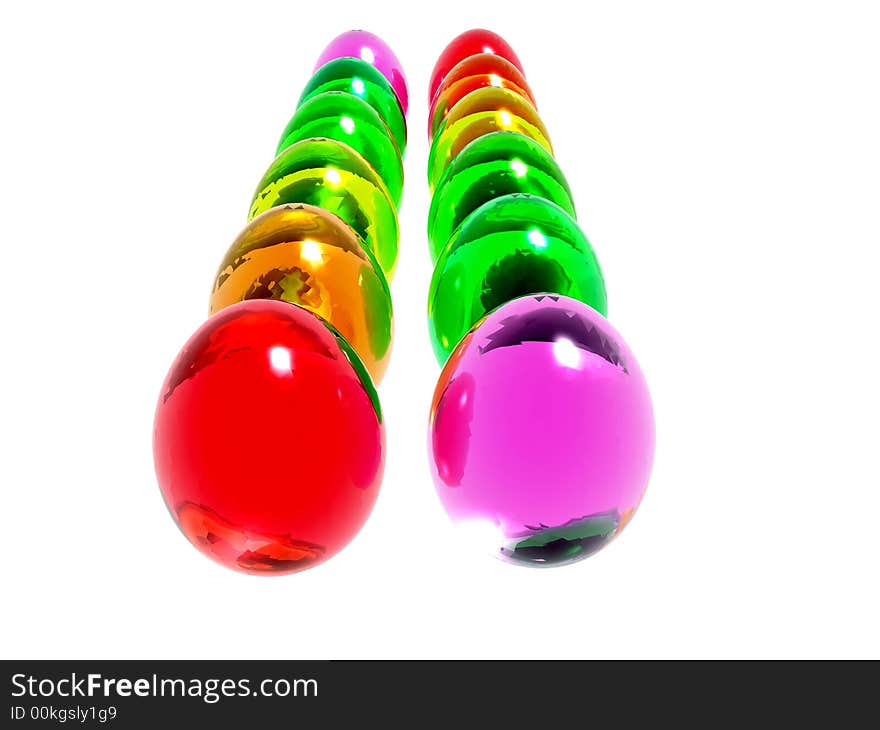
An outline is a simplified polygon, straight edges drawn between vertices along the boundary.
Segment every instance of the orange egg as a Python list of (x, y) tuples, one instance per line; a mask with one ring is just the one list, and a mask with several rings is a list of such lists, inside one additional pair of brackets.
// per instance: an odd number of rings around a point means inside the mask
[(428, 167), (428, 179), (432, 191), (446, 168), (452, 160), (467, 144), (484, 135), (494, 132), (518, 132), (534, 139), (552, 155), (553, 151), (547, 130), (533, 105), (515, 92), (499, 88), (483, 88), (469, 94), (456, 104), (441, 125), (430, 149)]
[(375, 382), (380, 381), (387, 367), (392, 341), (392, 309), (389, 287), (379, 264), (354, 230), (334, 215), (318, 207), (304, 204), (290, 204), (273, 208), (253, 219), (231, 245), (218, 271), (210, 300), (210, 310), (212, 314), (234, 303), (250, 299), (274, 299), (298, 305), (318, 315), (335, 327), (360, 357)]
[(436, 133), (436, 129), (445, 114), (464, 96), (478, 88), (489, 87), (509, 88), (519, 93), (535, 104), (534, 96), (522, 72), (512, 63), (501, 56), (490, 53), (483, 53), (469, 56), (454, 66), (445, 77), (435, 93), (431, 103), (428, 117), (430, 121), (429, 137)]

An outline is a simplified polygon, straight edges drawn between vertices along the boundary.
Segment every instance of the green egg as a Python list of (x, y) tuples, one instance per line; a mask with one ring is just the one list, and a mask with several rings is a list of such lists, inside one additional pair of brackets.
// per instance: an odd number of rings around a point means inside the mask
[(539, 143), (524, 135), (513, 132), (495, 132), (480, 137), (468, 144), (446, 169), (435, 190), (428, 217), (428, 234), (432, 259), (436, 264), (437, 258), (455, 230), (471, 212), (490, 200), (509, 194), (524, 193), (547, 199), (559, 206), (574, 218), (575, 210), (568, 184), (556, 161)]
[(498, 306), (518, 297), (547, 292), (568, 296), (584, 302), (604, 316), (607, 312), (606, 290), (600, 267), (592, 247), (575, 220), (561, 207), (543, 198), (520, 194), (511, 194), (492, 200), (473, 211), (463, 222), (439, 256), (430, 285), (428, 308), (430, 333), (435, 354), (441, 365), (472, 326)]
[(342, 142), (356, 150), (373, 166), (389, 190), (396, 207), (400, 205), (403, 187), (403, 169), (401, 155), (388, 126), (372, 106), (358, 96), (338, 91), (329, 91), (312, 97), (298, 108), (283, 133), (277, 150), (279, 154), (292, 144), (306, 139), (324, 137)]
[(393, 88), (381, 72), (372, 65), (358, 58), (337, 58), (320, 67), (307, 84), (299, 100), (299, 106), (318, 94), (333, 91), (350, 93), (364, 100), (376, 111), (387, 124), (402, 155), (406, 151), (407, 133), (405, 118)]

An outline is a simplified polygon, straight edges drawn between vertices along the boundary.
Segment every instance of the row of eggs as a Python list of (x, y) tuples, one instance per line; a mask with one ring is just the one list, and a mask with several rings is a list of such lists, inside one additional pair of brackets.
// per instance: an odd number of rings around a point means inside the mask
[(180, 351), (162, 386), (154, 424), (154, 460), (160, 488), (170, 513), (188, 540), (209, 557), (230, 568), (252, 574), (273, 575), (299, 571), (325, 561), (347, 544), (366, 522), (377, 496), (385, 464), (385, 426), (375, 386), (382, 379), (391, 353), (392, 309), (389, 285), (397, 260), (399, 233), (397, 214), (403, 191), (403, 158), (406, 142), (407, 85), (398, 59), (380, 38), (359, 30), (336, 37), (322, 54), (279, 141), (276, 157), (256, 187), (245, 227), (224, 255), (210, 296), (210, 317)]
[(571, 190), (557, 162), (518, 57), (502, 38), (486, 30), (473, 30), (456, 37), (440, 57), (431, 80), (428, 177), (433, 196), (428, 218), (428, 238), (434, 269), (428, 301), (429, 327), (437, 361), (444, 366), (436, 387), (430, 415), (430, 446), (435, 486), (444, 508), (465, 536), (506, 561), (523, 565), (548, 566), (572, 563), (593, 554), (620, 533), (640, 503), (650, 475), (654, 445), (653, 413), (646, 382), (632, 353), (604, 316), (607, 312), (605, 283), (595, 252), (576, 221)]

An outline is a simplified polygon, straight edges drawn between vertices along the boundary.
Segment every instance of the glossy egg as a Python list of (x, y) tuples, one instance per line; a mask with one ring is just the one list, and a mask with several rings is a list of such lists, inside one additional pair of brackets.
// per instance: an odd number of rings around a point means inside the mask
[[(530, 101), (535, 105), (535, 99), (530, 87), (521, 71), (514, 65), (500, 56), (485, 53), (468, 57), (457, 64), (451, 69), (437, 89), (432, 100), (429, 111), (429, 119), (433, 119), (440, 99), (444, 97), (447, 91), (460, 82), (469, 79), (474, 83), (478, 80), (485, 80), (488, 86), (503, 87), (507, 81), (524, 91)], [(455, 104), (456, 99), (450, 99), (449, 109)]]
[(523, 67), (513, 48), (499, 35), (491, 31), (483, 29), (471, 29), (459, 35), (448, 44), (440, 55), (432, 71), (429, 84), (429, 103), (433, 98), (438, 88), (453, 67), (470, 56), (480, 54), (491, 54), (501, 56), (523, 73)]
[(506, 303), (478, 323), (458, 345), (443, 370), (436, 387), (430, 415), (429, 444), (434, 484), (445, 510), (458, 528), (459, 540), (514, 564), (543, 567), (571, 564), (596, 553), (620, 533), (638, 508), (650, 478), (654, 451), (654, 417), (648, 387), (633, 353), (607, 320), (581, 301), (552, 294), (522, 297)]
[(374, 34), (363, 30), (353, 30), (340, 34), (327, 45), (316, 63), (315, 70), (335, 59), (349, 57), (358, 58), (376, 67), (390, 83), (397, 96), (404, 114), (408, 111), (408, 92), (406, 79), (402, 65), (392, 49), (380, 38)]
[(442, 365), (467, 331), (486, 314), (511, 299), (533, 293), (548, 292), (570, 296), (586, 303), (604, 315), (607, 310), (606, 291), (600, 267), (593, 249), (574, 219), (560, 207), (545, 199), (527, 195), (513, 194), (497, 198), (479, 207), (466, 218), (441, 253), (432, 276), (428, 300), (429, 331), (437, 360)]
[(389, 127), (401, 152), (405, 151), (407, 139), (406, 121), (398, 99), (390, 83), (375, 67), (358, 58), (340, 58), (329, 62), (318, 69), (306, 86), (300, 98), (300, 105), (314, 96), (331, 91), (339, 91), (352, 94), (364, 100), (379, 114)]
[[(442, 129), (434, 139), (430, 148), (428, 160), (428, 180), (432, 193), (447, 167), (468, 144), (482, 136), (496, 132), (516, 132), (529, 137), (534, 140), (552, 155), (553, 151), (543, 123), (535, 110), (528, 103), (523, 101), (521, 106), (510, 105), (493, 110), (486, 110), (467, 113), (467, 108), (462, 108), (461, 113), (456, 112), (463, 104), (459, 104), (443, 125)], [(513, 92), (501, 89), (505, 93), (517, 98)], [(479, 90), (476, 94), (498, 90)], [(514, 107), (517, 113), (510, 111)]]
[(454, 124), (465, 117), (473, 114), (490, 111), (505, 111), (512, 115), (525, 119), (538, 128), (544, 138), (549, 140), (550, 136), (534, 105), (528, 100), (514, 91), (498, 87), (489, 87), (475, 90), (465, 96), (451, 109), (438, 128), (437, 133), (441, 134), (446, 127)]
[(277, 155), (294, 143), (313, 138), (324, 137), (343, 142), (357, 151), (373, 166), (387, 187), (396, 206), (400, 205), (403, 187), (403, 169), (401, 155), (388, 126), (375, 110), (367, 102), (356, 96), (338, 91), (318, 94), (301, 105), (286, 126), (277, 149)]
[(299, 571), (319, 564), (339, 551), (356, 535), (368, 517), (378, 494), (384, 465), (384, 427), (375, 390), (356, 354), (340, 335), (316, 315), (283, 301), (252, 300), (228, 307), (205, 322), (181, 350), (162, 385), (154, 421), (153, 448), (156, 476), (170, 514), (188, 540), (203, 554), (231, 569), (258, 575), (277, 575)]
[(388, 190), (376, 171), (357, 151), (342, 142), (325, 138), (317, 138), (297, 142), (286, 148), (273, 162), (259, 183), (250, 208), (249, 220), (276, 206), (292, 203), (304, 203), (317, 206), (334, 214), (351, 226), (375, 256), (389, 281), (393, 275), (398, 253), (399, 228), (396, 210)]
[(451, 110), (459, 101), (474, 91), (485, 88), (500, 88), (507, 89), (516, 93), (528, 101), (533, 102), (528, 92), (514, 83), (493, 75), (477, 75), (464, 78), (445, 89), (437, 99), (429, 116), (428, 137), (429, 141), (433, 140), (437, 130)]
[(428, 231), (431, 255), (434, 263), (454, 231), (472, 211), (495, 198), (514, 193), (525, 193), (544, 198), (558, 205), (574, 218), (575, 210), (568, 184), (554, 158), (539, 144), (527, 136), (512, 132), (495, 132), (480, 137), (468, 144), (453, 160), (442, 176), (436, 187), (428, 216)]
[(278, 300), (295, 304), (320, 316), (338, 330), (358, 354), (375, 382), (380, 382), (387, 366), (392, 343), (392, 308), (389, 288), (379, 264), (354, 231), (333, 214), (312, 205), (292, 204), (273, 208), (252, 220), (232, 244), (219, 267), (210, 300), (210, 312), (214, 313), (243, 300), (262, 299)]

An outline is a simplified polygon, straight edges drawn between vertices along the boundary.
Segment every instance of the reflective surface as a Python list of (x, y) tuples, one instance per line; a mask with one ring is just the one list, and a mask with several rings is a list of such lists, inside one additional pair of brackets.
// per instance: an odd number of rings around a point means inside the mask
[(466, 146), (455, 158), (444, 173), (436, 187), (428, 218), (428, 231), (432, 261), (436, 262), (437, 257), (457, 226), (461, 224), (467, 215), (486, 202), (506, 194), (526, 193), (545, 198), (557, 204), (574, 217), (575, 211), (568, 185), (554, 158), (540, 145), (529, 137), (513, 132), (496, 132), (478, 138)]
[(380, 382), (388, 363), (392, 337), (392, 317), (391, 298), (387, 283), (378, 264), (354, 231), (333, 214), (314, 206), (293, 204), (274, 208), (252, 220), (231, 246), (220, 265), (210, 301), (210, 311), (214, 313), (234, 303), (249, 299), (274, 299), (296, 304), (323, 317), (342, 334), (358, 354), (376, 383)]
[(450, 162), (471, 142), (484, 135), (499, 131), (516, 132), (523, 134), (535, 140), (552, 155), (552, 146), (542, 130), (544, 126), (537, 117), (537, 113), (532, 111), (527, 118), (513, 114), (505, 109), (495, 111), (483, 111), (470, 114), (454, 120), (450, 118), (441, 131), (434, 139), (429, 152), (428, 169), (428, 180), (432, 191)]
[(465, 117), (482, 112), (505, 111), (512, 115), (526, 120), (540, 131), (545, 140), (549, 140), (550, 136), (534, 105), (527, 99), (512, 90), (496, 87), (488, 87), (476, 90), (463, 97), (451, 110), (438, 128), (438, 134), (442, 134), (445, 128), (454, 124)]
[(406, 80), (401, 63), (388, 45), (379, 37), (369, 32), (361, 30), (353, 30), (341, 34), (332, 40), (320, 55), (315, 67), (316, 71), (325, 64), (337, 58), (349, 57), (358, 58), (376, 67), (390, 83), (397, 96), (404, 114), (408, 111), (408, 94)]
[(445, 77), (435, 93), (430, 106), (429, 119), (433, 118), (435, 108), (446, 91), (459, 81), (473, 77), (483, 77), (490, 81), (489, 85), (498, 87), (503, 85), (504, 80), (511, 82), (526, 93), (530, 101), (535, 102), (533, 94), (522, 72), (514, 65), (502, 57), (496, 55), (483, 53), (471, 56), (463, 60), (454, 66)]
[(392, 278), (397, 258), (399, 234), (398, 220), (394, 204), (384, 183), (371, 165), (357, 152), (349, 146), (335, 140), (320, 138), (298, 142), (285, 149), (274, 161), (259, 184), (250, 209), (249, 220), (273, 207), (289, 203), (304, 203), (315, 205), (335, 214), (353, 228), (376, 257), (388, 279)]
[(405, 118), (396, 95), (388, 80), (373, 66), (357, 58), (338, 58), (320, 67), (307, 84), (300, 98), (300, 105), (315, 95), (331, 91), (338, 91), (352, 94), (362, 99), (375, 109), (389, 127), (401, 152), (405, 151), (407, 136)]
[(512, 63), (519, 71), (524, 72), (522, 64), (513, 49), (502, 37), (491, 31), (483, 29), (471, 29), (459, 35), (450, 42), (439, 56), (431, 75), (429, 86), (429, 102), (433, 99), (436, 92), (441, 83), (452, 68), (461, 61), (472, 55), (487, 53), (500, 56)]
[(154, 459), (159, 485), (169, 511), (191, 543), (206, 555), (227, 567), (254, 574), (281, 574), (303, 570), (327, 559), (349, 543), (367, 519), (377, 496), (384, 466), (384, 431), (374, 389), (352, 349), (318, 317), (296, 306), (275, 301), (249, 301), (229, 307), (208, 320), (186, 344), (171, 368), (161, 390), (154, 423)]
[(403, 183), (403, 170), (401, 156), (390, 130), (376, 111), (369, 104), (357, 97), (343, 92), (326, 92), (313, 97), (299, 107), (285, 129), (278, 147), (278, 154), (296, 142), (312, 138), (325, 137), (343, 142), (356, 150), (374, 167), (386, 185), (396, 206), (400, 205)]
[(512, 82), (492, 74), (486, 74), (466, 77), (444, 89), (442, 93), (436, 100), (429, 117), (428, 139), (432, 141), (437, 130), (452, 108), (463, 98), (474, 91), (483, 88), (504, 88), (516, 93), (534, 104), (533, 100), (528, 92), (523, 88)]
[(654, 424), (649, 392), (637, 362), (624, 341), (603, 317), (579, 301), (553, 294), (519, 298), (495, 310), (468, 335), (449, 360), (436, 387), (431, 411), (429, 440), (434, 484), (446, 511), (460, 529), (460, 539), (471, 541), (511, 563), (539, 566), (573, 563), (598, 551), (622, 530), (637, 509), (649, 480), (654, 450)]
[(605, 315), (607, 308), (605, 288), (599, 264), (591, 246), (576, 223), (563, 209), (544, 199), (531, 196), (514, 194), (501, 197), (486, 203), (468, 216), (439, 256), (431, 282), (428, 306), (430, 335), (437, 360), (442, 364), (468, 330), (486, 314), (507, 301), (526, 294), (549, 292), (570, 296), (585, 302)]

